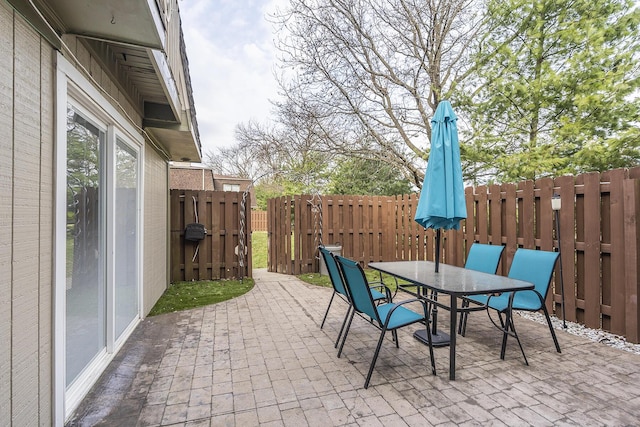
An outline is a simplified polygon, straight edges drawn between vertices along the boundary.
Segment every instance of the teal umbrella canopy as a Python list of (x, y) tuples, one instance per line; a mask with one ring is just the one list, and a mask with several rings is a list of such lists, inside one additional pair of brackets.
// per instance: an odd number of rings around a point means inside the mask
[(459, 229), (461, 220), (467, 216), (462, 174), (457, 126), (457, 119), (449, 101), (444, 100), (439, 103), (432, 120), (432, 129), (431, 148), (422, 189), (420, 195), (414, 220), (426, 228), (441, 229)]

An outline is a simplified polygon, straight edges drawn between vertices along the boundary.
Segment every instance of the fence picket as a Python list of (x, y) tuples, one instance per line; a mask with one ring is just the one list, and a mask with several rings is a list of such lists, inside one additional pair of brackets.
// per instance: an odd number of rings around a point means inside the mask
[[(640, 227), (638, 223), (638, 212), (640, 212), (640, 179), (626, 179), (623, 183), (624, 205), (625, 243), (624, 258), (626, 304), (624, 312), (625, 320), (625, 335), (629, 341), (636, 343), (640, 342), (640, 312), (638, 309), (638, 298), (640, 291), (640, 271), (638, 257), (640, 249)], [(638, 173), (636, 177), (640, 176)]]
[[(471, 187), (469, 192), (472, 205), (471, 212), (467, 211), (472, 215), (467, 217), (466, 222), (471, 231), (468, 236), (468, 241), (477, 241), (483, 243), (489, 243), (489, 237), (491, 232), (491, 228), (494, 221), (493, 218), (494, 215), (491, 208), (493, 202), (489, 198), (488, 190), (486, 186), (480, 186), (476, 187)], [(493, 197), (500, 197), (499, 187), (496, 195)], [(471, 248), (467, 247), (467, 252)]]
[(506, 235), (506, 249), (505, 249), (507, 264), (507, 272), (509, 267), (510, 268), (513, 257), (518, 247), (517, 230), (517, 207), (516, 186), (513, 184), (504, 184), (501, 189), (501, 193), (504, 193), (505, 197), (501, 200), (504, 212), (503, 220), (504, 222), (503, 229)]
[(600, 182), (598, 173), (589, 173), (584, 175), (584, 207), (585, 211), (584, 220), (584, 264), (585, 292), (584, 296), (585, 306), (585, 317), (584, 321), (586, 326), (592, 328), (600, 328), (600, 322), (600, 216)]
[(624, 280), (625, 270), (624, 266), (625, 238), (623, 188), (623, 183), (626, 175), (624, 170), (618, 169), (603, 175), (603, 179), (609, 179), (609, 190), (608, 197), (603, 199), (602, 207), (603, 211), (602, 232), (603, 249), (602, 254), (602, 290), (603, 306), (608, 306), (610, 312), (606, 315), (603, 310), (602, 322), (604, 327), (616, 334), (623, 334), (625, 323), (624, 316), (615, 316), (611, 313), (625, 313), (625, 295)]
[(267, 211), (251, 210), (251, 231), (261, 231), (265, 232), (268, 230), (268, 226)]
[[(490, 217), (488, 234), (490, 235), (490, 240), (481, 234), (479, 242), (484, 243), (489, 243), (496, 245), (502, 245), (507, 243), (503, 239), (503, 210), (501, 186), (493, 183), (488, 189), (489, 190), (488, 199), (486, 194), (487, 188), (485, 187), (481, 187), (483, 197), (479, 200), (484, 213), (488, 210)], [(507, 274), (506, 263), (507, 258), (503, 255), (502, 259), (503, 261), (501, 267), (504, 274)], [(488, 201), (488, 208), (484, 207)]]
[(560, 243), (561, 257), (563, 273), (563, 283), (565, 294), (565, 313), (567, 320), (575, 322), (578, 320), (578, 311), (577, 300), (578, 288), (576, 280), (577, 276), (576, 262), (575, 261), (577, 232), (576, 202), (577, 198), (576, 193), (576, 182), (573, 176), (564, 176), (555, 179), (555, 184), (554, 191), (558, 193), (561, 197), (561, 210), (559, 215), (561, 234)]
[(519, 243), (525, 248), (531, 248), (535, 249), (536, 246), (534, 238), (535, 227), (534, 216), (534, 210), (535, 204), (533, 186), (533, 181), (529, 180), (518, 183), (521, 195), (517, 199), (518, 218), (517, 221), (517, 233), (519, 237)]

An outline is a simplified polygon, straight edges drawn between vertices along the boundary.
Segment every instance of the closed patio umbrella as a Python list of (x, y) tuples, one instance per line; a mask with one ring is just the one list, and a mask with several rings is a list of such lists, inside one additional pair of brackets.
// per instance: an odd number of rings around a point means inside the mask
[(459, 224), (461, 220), (466, 218), (466, 206), (462, 175), (458, 135), (456, 121), (457, 119), (449, 101), (444, 100), (439, 103), (432, 120), (432, 127), (431, 150), (414, 220), (426, 228), (436, 229), (436, 272), (438, 271), (440, 246), (440, 230), (445, 229), (459, 229)]
[[(414, 220), (426, 228), (436, 229), (436, 243), (435, 272), (439, 271), (441, 236), (441, 230), (459, 229), (461, 220), (466, 218), (466, 204), (463, 184), (456, 116), (449, 101), (444, 100), (439, 103), (431, 122), (432, 128), (431, 148), (425, 176)], [(437, 332), (437, 309), (434, 307), (433, 322), (433, 336), (434, 340), (443, 335)], [(440, 345), (448, 344), (448, 336), (442, 339), (447, 342)]]

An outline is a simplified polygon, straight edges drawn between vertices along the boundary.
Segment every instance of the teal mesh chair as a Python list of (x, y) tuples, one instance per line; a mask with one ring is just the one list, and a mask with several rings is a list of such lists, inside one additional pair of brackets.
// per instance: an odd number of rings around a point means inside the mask
[(552, 276), (558, 257), (559, 253), (555, 252), (526, 249), (518, 249), (515, 254), (509, 272), (508, 277), (530, 282), (535, 286), (534, 290), (527, 290), (488, 296), (481, 295), (469, 297), (469, 300), (497, 312), (500, 320), (499, 327), (490, 315), (492, 322), (504, 331), (501, 352), (501, 359), (504, 359), (508, 334), (515, 337), (522, 353), (527, 366), (528, 362), (513, 322), (512, 310), (535, 312), (543, 310), (548, 326), (558, 353), (561, 351), (545, 302), (550, 286)]
[(494, 245), (477, 243), (473, 243), (469, 251), (465, 264), (465, 268), (478, 271), (494, 274), (496, 273), (503, 252), (505, 247), (502, 245)]
[[(320, 253), (324, 260), (331, 283), (333, 288), (333, 292), (320, 327), (322, 329), (326, 320), (334, 298), (338, 296), (348, 304), (348, 309), (343, 321), (342, 325), (335, 343), (333, 347), (337, 347), (352, 307), (337, 263), (332, 252), (321, 246), (319, 249)], [(370, 290), (373, 300), (377, 302), (382, 301), (386, 301), (391, 302), (391, 295), (389, 289), (381, 283), (371, 287)], [(384, 293), (379, 291), (378, 289), (384, 290)]]
[[(365, 382), (364, 389), (368, 387), (386, 332), (391, 330), (397, 349), (399, 346), (397, 335), (397, 329), (416, 323), (422, 323), (426, 326), (432, 372), (435, 376), (435, 366), (427, 305), (423, 299), (413, 299), (400, 302), (376, 305), (374, 301), (365, 275), (359, 263), (340, 256), (335, 256), (340, 267), (349, 298), (353, 308), (350, 314), (338, 353), (338, 358), (341, 355), (351, 324), (356, 313), (370, 319), (368, 323), (378, 328), (381, 332)], [(403, 306), (415, 302), (421, 304), (423, 309), (420, 313)]]
[[(465, 268), (491, 274), (496, 274), (501, 258), (503, 252), (505, 247), (502, 245), (493, 245), (477, 243), (473, 243), (469, 251), (465, 264)], [(461, 317), (457, 332), (464, 337), (466, 329), (466, 325), (469, 312), (467, 311), (461, 312)], [(462, 301), (462, 307), (465, 308), (469, 307), (469, 300), (465, 298)]]

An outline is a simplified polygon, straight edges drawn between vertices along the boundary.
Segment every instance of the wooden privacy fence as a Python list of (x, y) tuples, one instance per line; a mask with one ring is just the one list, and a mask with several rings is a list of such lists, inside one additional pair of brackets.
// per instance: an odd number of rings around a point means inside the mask
[(251, 210), (251, 222), (252, 226), (251, 231), (260, 231), (267, 232), (267, 211)]
[[(245, 222), (241, 233), (242, 201), (242, 192), (170, 190), (170, 246), (171, 282), (197, 280), (209, 280), (248, 277), (252, 277), (250, 232), (251, 224), (250, 206), (245, 208)], [(192, 223), (202, 223), (208, 232), (202, 241), (196, 242), (185, 240), (184, 233), (186, 225)], [(245, 254), (241, 264), (238, 248), (241, 234), (244, 236)]]
[[(551, 201), (554, 194), (560, 195), (562, 207), (559, 213), (562, 278), (564, 283), (566, 320), (625, 336), (630, 342), (640, 342), (640, 313), (638, 309), (640, 229), (637, 216), (640, 211), (640, 168), (616, 170), (509, 184), (470, 187), (466, 189), (467, 220), (462, 222), (460, 231), (443, 231), (442, 262), (462, 267), (472, 242), (499, 244), (507, 246), (498, 273), (506, 275), (517, 247), (557, 251), (558, 241)], [(358, 261), (367, 266), (369, 262), (380, 261), (435, 259), (435, 233), (420, 226), (413, 220), (419, 197), (414, 194), (394, 197), (348, 196), (341, 195), (280, 197), (269, 201), (269, 247), (268, 266), (270, 271), (292, 274), (318, 271), (317, 245), (321, 242), (326, 245), (340, 244), (343, 255)], [(557, 268), (553, 285), (547, 300), (548, 308), (561, 317), (561, 293), (560, 268)]]

